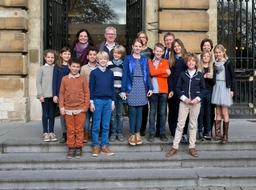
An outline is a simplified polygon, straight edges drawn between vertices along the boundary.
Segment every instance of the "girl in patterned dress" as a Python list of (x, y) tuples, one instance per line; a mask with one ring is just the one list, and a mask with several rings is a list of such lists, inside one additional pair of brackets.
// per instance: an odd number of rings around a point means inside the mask
[[(215, 62), (216, 76), (216, 83), (213, 88), (212, 98), (211, 100), (212, 104), (216, 104), (216, 109), (215, 132), (215, 140), (221, 140), (222, 138), (222, 143), (227, 143), (228, 141), (229, 116), (228, 111), (228, 107), (232, 105), (233, 104), (233, 100), (232, 99), (234, 94), (235, 86), (235, 75), (234, 68), (232, 62), (228, 59), (226, 54), (225, 49), (222, 44), (219, 44), (215, 46), (214, 51), (215, 57), (217, 61)], [(221, 135), (221, 125), (222, 115), (223, 117), (223, 138)]]
[(152, 95), (153, 86), (152, 85), (150, 79), (148, 63), (148, 59), (140, 54), (142, 50), (142, 41), (138, 38), (134, 40), (132, 45), (133, 53), (125, 57), (123, 65), (121, 96), (123, 99), (127, 99), (129, 110), (130, 137), (128, 141), (130, 145), (142, 144), (142, 140), (140, 136), (140, 131), (142, 120), (142, 109), (145, 104), (148, 104), (148, 97)]

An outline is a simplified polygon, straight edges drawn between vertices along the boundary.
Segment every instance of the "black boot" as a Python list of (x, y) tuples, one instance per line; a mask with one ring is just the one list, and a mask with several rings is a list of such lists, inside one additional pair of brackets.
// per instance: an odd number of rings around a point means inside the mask
[(63, 133), (61, 140), (60, 138), (60, 143), (66, 143), (67, 139), (67, 134), (65, 133), (67, 132)]

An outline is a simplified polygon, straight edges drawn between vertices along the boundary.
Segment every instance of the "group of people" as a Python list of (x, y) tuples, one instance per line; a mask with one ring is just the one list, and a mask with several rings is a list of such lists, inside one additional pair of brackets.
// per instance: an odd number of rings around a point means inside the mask
[[(115, 41), (117, 34), (115, 28), (110, 26), (105, 29), (105, 40), (100, 45), (95, 45), (89, 31), (85, 29), (78, 31), (72, 47), (63, 47), (56, 61), (56, 51), (49, 49), (44, 51), (44, 56), (46, 63), (38, 69), (36, 84), (38, 93), (37, 97), (42, 105), (43, 140), (46, 142), (58, 140), (54, 132), (55, 111), (57, 103), (60, 110), (60, 121), (63, 134), (59, 142), (67, 144), (68, 149), (67, 158), (81, 158), (83, 143), (87, 143), (91, 137), (93, 150), (91, 155), (95, 157), (99, 154), (114, 155), (114, 152), (109, 149), (109, 141), (124, 141), (123, 130), (123, 118), (124, 106), (127, 105), (128, 111), (130, 134), (127, 142), (131, 145), (139, 145), (143, 143), (141, 136), (145, 135), (147, 120), (149, 124), (148, 142), (153, 142), (156, 136), (163, 142), (169, 141), (166, 135), (166, 119), (168, 118), (169, 129), (174, 139), (172, 148), (166, 156), (170, 157), (177, 153), (180, 142), (189, 142), (189, 153), (194, 157), (198, 156), (195, 148), (196, 136), (201, 140), (212, 138), (212, 128), (213, 122), (215, 127), (215, 139), (220, 140), (224, 143), (228, 142), (228, 128), (229, 124), (228, 107), (232, 105), (232, 98), (234, 94), (235, 80), (234, 67), (228, 58), (222, 45), (216, 45), (212, 55), (213, 44), (210, 39), (204, 39), (201, 43), (202, 54), (187, 53), (182, 41), (169, 32), (164, 35), (164, 44), (156, 43), (152, 49), (147, 46), (148, 38), (145, 32), (139, 32), (132, 44), (132, 52), (126, 56), (126, 48)], [(223, 137), (221, 133), (221, 121), (223, 117)], [(101, 135), (101, 144), (98, 140)], [(167, 104), (169, 108), (167, 117)], [(216, 118), (214, 114), (216, 109)]]

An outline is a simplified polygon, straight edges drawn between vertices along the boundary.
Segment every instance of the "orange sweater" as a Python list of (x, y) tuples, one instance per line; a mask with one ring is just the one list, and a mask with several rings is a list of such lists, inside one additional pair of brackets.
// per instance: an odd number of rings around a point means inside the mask
[(59, 106), (60, 108), (64, 108), (67, 110), (79, 110), (81, 109), (87, 111), (89, 106), (90, 94), (87, 78), (81, 75), (79, 77), (75, 78), (69, 78), (68, 75), (62, 78), (62, 80), (60, 88), (60, 95)]
[(168, 78), (168, 74), (166, 72), (167, 69), (170, 69), (168, 64), (168, 60), (162, 59), (161, 60), (158, 65), (158, 67), (156, 70), (155, 67), (153, 64), (154, 60), (148, 60), (149, 69), (150, 71), (150, 76), (152, 80), (152, 77), (156, 77), (158, 82), (159, 88), (159, 92), (162, 93), (168, 93), (168, 81), (167, 83)]

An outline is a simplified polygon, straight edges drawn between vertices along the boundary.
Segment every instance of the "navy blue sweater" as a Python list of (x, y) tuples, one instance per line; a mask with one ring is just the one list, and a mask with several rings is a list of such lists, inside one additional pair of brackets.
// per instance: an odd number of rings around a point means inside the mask
[(58, 96), (59, 98), (59, 92), (62, 78), (67, 75), (69, 74), (70, 70), (68, 66), (66, 65), (62, 65), (62, 67), (60, 68), (55, 65), (53, 71), (53, 81), (52, 86), (53, 92), (53, 96)]
[(112, 71), (108, 69), (105, 70), (105, 72), (103, 72), (98, 68), (92, 71), (91, 71), (89, 83), (90, 93), (90, 100), (99, 99), (111, 99), (113, 102), (114, 100), (114, 75)]
[(192, 100), (197, 97), (199, 97), (201, 100), (204, 95), (206, 91), (204, 78), (202, 73), (197, 71), (194, 74), (191, 79), (188, 70), (185, 71), (181, 72), (179, 77), (178, 80), (176, 88), (176, 92), (179, 98), (183, 95), (184, 95), (191, 100)]

